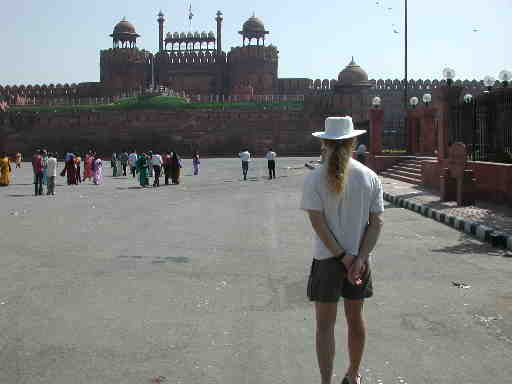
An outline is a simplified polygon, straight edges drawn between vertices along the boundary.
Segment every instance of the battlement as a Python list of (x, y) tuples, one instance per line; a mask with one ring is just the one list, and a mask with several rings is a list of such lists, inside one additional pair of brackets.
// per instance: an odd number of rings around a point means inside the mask
[(136, 48), (110, 48), (112, 49), (100, 50), (100, 62), (121, 63), (143, 63), (150, 64), (153, 56), (153, 54), (149, 52), (144, 50), (140, 50)]
[(257, 58), (272, 61), (277, 61), (279, 52), (276, 47), (272, 45), (266, 46), (248, 45), (250, 46), (236, 47), (231, 49), (228, 55), (228, 62), (236, 62), (240, 60), (240, 59), (245, 60), (248, 58), (252, 59)]
[(220, 55), (216, 50), (203, 50), (199, 51), (165, 51), (160, 53), (156, 55), (156, 60), (159, 64), (174, 65), (180, 64), (194, 65), (198, 65), (213, 64), (222, 63), (222, 64), (226, 62), (226, 54), (222, 51)]

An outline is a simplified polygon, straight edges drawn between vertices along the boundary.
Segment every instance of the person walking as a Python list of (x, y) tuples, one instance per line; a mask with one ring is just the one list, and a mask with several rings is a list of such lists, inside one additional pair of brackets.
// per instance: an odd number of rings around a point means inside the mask
[(160, 186), (159, 181), (161, 173), (161, 169), (163, 164), (163, 160), (161, 156), (161, 155), (156, 152), (152, 155), (151, 160), (151, 164), (153, 168), (154, 172), (154, 180), (153, 187), (158, 187)]
[(195, 151), (192, 157), (193, 169), (193, 175), (198, 175), (199, 171), (199, 167), (200, 163), (199, 155), (198, 151)]
[(182, 165), (181, 159), (177, 152), (173, 151), (172, 153), (171, 162), (171, 180), (172, 184), (176, 184), (174, 185), (180, 184), (180, 176)]
[(171, 152), (169, 151), (167, 151), (163, 159), (163, 164), (165, 180), (165, 185), (169, 185), (169, 180), (171, 177), (171, 165), (172, 161)]
[(147, 155), (145, 153), (141, 153), (138, 157), (136, 165), (136, 169), (138, 174), (139, 174), (139, 184), (144, 188), (148, 186), (149, 186), (149, 172), (148, 174), (149, 167), (149, 163)]
[(128, 158), (129, 156), (127, 152), (125, 151), (123, 151), (120, 156), (121, 165), (123, 173), (123, 176), (127, 176), (127, 170)]
[(356, 152), (356, 156), (357, 160), (358, 161), (363, 164), (366, 164), (366, 155), (367, 147), (362, 142), (357, 148)]
[(76, 171), (75, 154), (71, 152), (68, 152), (65, 156), (65, 167), (61, 173), (61, 177), (67, 175), (67, 184), (70, 185), (76, 185), (77, 183)]
[(47, 150), (43, 150), (42, 152), (43, 162), (43, 182), (42, 180), (43, 185), (47, 186), (48, 180), (47, 164), (48, 158), (48, 154)]
[(90, 179), (92, 180), (93, 175), (92, 166), (94, 159), (92, 155), (92, 151), (90, 150), (86, 155), (84, 159), (84, 168), (83, 181), (87, 181), (85, 180)]
[(154, 176), (154, 172), (153, 168), (150, 163), (151, 163), (152, 155), (153, 157), (153, 152), (151, 151), (149, 151), (147, 155), (148, 161), (149, 162), (148, 167), (148, 172), (149, 178), (152, 178)]
[(137, 164), (138, 156), (136, 150), (133, 150), (128, 157), (128, 161), (130, 168), (133, 179), (136, 175)]
[(43, 193), (43, 180), (44, 170), (42, 152), (41, 150), (37, 150), (39, 151), (34, 155), (32, 163), (35, 177), (35, 194), (36, 196), (44, 194)]
[(103, 182), (102, 159), (99, 156), (95, 154), (94, 158), (93, 167), (93, 183), (96, 185), (101, 185)]
[(78, 154), (75, 158), (76, 176), (76, 180), (78, 185), (79, 184), (82, 182), (81, 173), (81, 166), (82, 160), (80, 156)]
[(118, 163), (117, 158), (117, 154), (115, 153), (113, 153), (111, 159), (112, 177), (117, 177), (118, 175), (118, 169), (117, 165)]
[(251, 155), (247, 148), (246, 150), (243, 151), (239, 153), (239, 158), (240, 158), (242, 162), (242, 166), (243, 178), (245, 180), (247, 180), (247, 175), (249, 167), (249, 163), (251, 160)]
[(303, 194), (300, 207), (307, 212), (315, 235), (315, 244), (313, 258), (307, 286), (307, 296), (314, 304), (316, 316), (316, 351), (322, 384), (331, 384), (335, 349), (335, 327), (338, 300), (343, 297), (348, 336), (348, 352), (350, 363), (342, 384), (361, 384), (361, 377), (359, 371), (365, 345), (366, 327), (363, 315), (363, 301), (372, 296), (373, 292), (370, 264), (370, 255), (378, 240), (383, 223), (381, 215), (384, 210), (382, 185), (377, 175), (371, 170), (359, 162), (352, 159), (352, 152), (355, 146), (355, 137), (367, 131), (354, 130), (352, 119), (348, 117), (330, 117), (325, 120), (325, 131), (312, 134), (320, 139), (324, 162), (307, 176), (304, 183)]
[(7, 186), (10, 184), (11, 180), (11, 173), (12, 171), (10, 163), (9, 158), (5, 152), (0, 155), (0, 186)]
[(47, 172), (48, 178), (47, 191), (47, 195), (55, 195), (55, 187), (57, 172), (57, 160), (54, 154), (50, 153), (47, 162)]
[(16, 168), (21, 168), (22, 159), (23, 157), (21, 153), (19, 152), (17, 152), (15, 156), (15, 160)]
[(268, 164), (269, 175), (269, 179), (274, 179), (276, 178), (275, 171), (276, 164), (275, 159), (277, 157), (276, 153), (272, 151), (272, 148), (269, 148), (268, 152), (267, 152), (265, 157), (266, 157)]

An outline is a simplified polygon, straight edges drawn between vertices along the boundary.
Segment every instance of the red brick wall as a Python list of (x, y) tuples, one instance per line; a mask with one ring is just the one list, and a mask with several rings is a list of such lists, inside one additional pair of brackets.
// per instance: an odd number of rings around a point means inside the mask
[(256, 155), (263, 154), (270, 145), (279, 155), (294, 154), (319, 154), (320, 143), (310, 134), (324, 126), (323, 118), (310, 118), (299, 112), (281, 111), (254, 112), (246, 111), (202, 111), (172, 111), (89, 112), (45, 114), (41, 113), (39, 121), (19, 125), (9, 135), (7, 143), (9, 153), (20, 151), (29, 155), (35, 148), (43, 147), (61, 153), (71, 149), (82, 152), (94, 147), (103, 156), (122, 149), (155, 150), (161, 151), (174, 150), (186, 154), (197, 148), (205, 155), (237, 154), (242, 147), (247, 147)]
[[(485, 162), (474, 162), (470, 161), (468, 164), (468, 169), (473, 169), (476, 180), (477, 199), (497, 202), (512, 205), (512, 164), (505, 164)], [(447, 161), (443, 162), (444, 166), (442, 167), (436, 162), (432, 162), (424, 161), (422, 168), (422, 180), (424, 185), (435, 190), (440, 190), (440, 173), (442, 168), (447, 166)]]

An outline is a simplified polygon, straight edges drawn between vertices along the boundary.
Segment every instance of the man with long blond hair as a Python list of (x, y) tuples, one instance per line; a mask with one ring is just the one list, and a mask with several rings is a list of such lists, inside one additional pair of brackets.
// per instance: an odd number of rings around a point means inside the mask
[(316, 323), (316, 350), (322, 384), (331, 384), (335, 351), (335, 328), (338, 300), (343, 297), (348, 337), (348, 348), (350, 363), (342, 384), (361, 384), (361, 377), (359, 372), (365, 344), (366, 330), (363, 314), (363, 301), (372, 296), (373, 292), (370, 264), (370, 255), (378, 240), (383, 223), (381, 215), (384, 210), (382, 186), (378, 177), (373, 171), (351, 157), (356, 143), (356, 137), (367, 131), (354, 129), (352, 119), (348, 117), (330, 117), (325, 120), (325, 131), (312, 134), (321, 140), (323, 164), (305, 178), (301, 208), (307, 212), (315, 235), (315, 242), (313, 260), (308, 281), (307, 292), (309, 299), (315, 303)]

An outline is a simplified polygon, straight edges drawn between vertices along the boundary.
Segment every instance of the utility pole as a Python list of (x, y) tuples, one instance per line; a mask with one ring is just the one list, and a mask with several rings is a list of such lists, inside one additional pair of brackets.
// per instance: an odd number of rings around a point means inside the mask
[(405, 45), (405, 74), (404, 95), (404, 107), (406, 111), (408, 107), (408, 2), (409, 1), (405, 0), (405, 39), (404, 37)]

